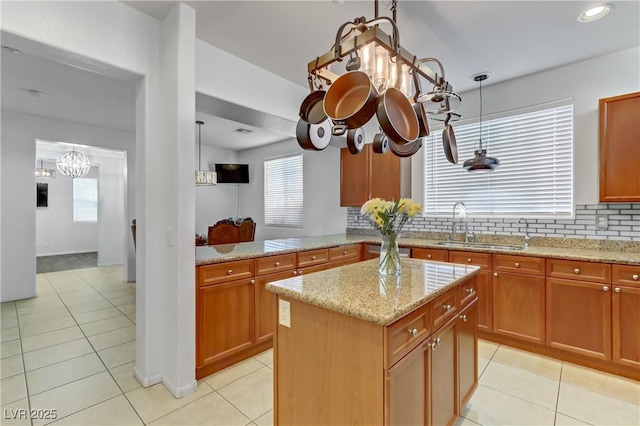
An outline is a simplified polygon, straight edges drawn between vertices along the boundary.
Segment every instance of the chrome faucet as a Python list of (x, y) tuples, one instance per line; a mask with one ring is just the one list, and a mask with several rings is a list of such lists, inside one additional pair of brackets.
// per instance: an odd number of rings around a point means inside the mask
[(526, 248), (528, 248), (531, 240), (531, 236), (529, 235), (528, 228), (528, 223), (526, 219), (524, 218), (520, 218), (517, 223), (521, 225), (523, 221), (525, 225), (525, 229), (524, 246)]
[(476, 236), (472, 233), (474, 232), (469, 232), (467, 219), (466, 212), (466, 205), (462, 202), (456, 202), (453, 207), (452, 214), (452, 236), (455, 236), (456, 232), (456, 208), (461, 205), (461, 212), (459, 215), (460, 220), (464, 225), (464, 242), (467, 243)]

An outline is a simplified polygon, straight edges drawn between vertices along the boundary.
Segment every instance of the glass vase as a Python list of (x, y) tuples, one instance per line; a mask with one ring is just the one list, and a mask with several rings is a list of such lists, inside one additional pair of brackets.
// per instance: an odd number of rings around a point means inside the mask
[(396, 235), (391, 235), (387, 236), (382, 236), (382, 242), (380, 252), (379, 264), (378, 269), (380, 274), (385, 275), (400, 275), (401, 273), (400, 255)]

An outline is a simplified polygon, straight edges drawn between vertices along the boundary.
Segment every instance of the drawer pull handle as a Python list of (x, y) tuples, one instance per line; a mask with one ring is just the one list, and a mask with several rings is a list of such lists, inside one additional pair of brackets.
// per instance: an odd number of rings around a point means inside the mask
[(640, 277), (639, 276), (638, 274), (634, 274), (632, 277), (632, 278), (634, 281), (638, 281)]
[(311, 256), (311, 260), (316, 260), (316, 256), (314, 255), (315, 256)]
[(431, 344), (431, 348), (434, 352), (436, 350), (437, 346), (439, 346), (441, 342), (441, 338), (436, 338)]
[(467, 315), (460, 315), (460, 320), (461, 318), (463, 322), (466, 322), (467, 320)]
[(452, 308), (453, 307), (449, 304), (445, 305), (443, 305), (442, 308), (447, 312), (449, 312)]
[(427, 256), (428, 259), (431, 259), (432, 257), (431, 253), (430, 255), (429, 253)]
[(605, 291), (605, 292), (609, 291), (609, 287), (607, 286), (603, 286), (603, 291)]
[(574, 271), (575, 274), (579, 274), (580, 273), (580, 269), (579, 268), (575, 268)]
[(515, 268), (520, 268), (520, 264), (517, 262), (514, 264)]
[(410, 336), (415, 337), (418, 333), (417, 329), (413, 328), (414, 329), (409, 329), (408, 332)]
[(471, 258), (467, 258), (467, 262), (470, 263), (472, 262), (472, 259)]
[(275, 262), (275, 267), (279, 267), (280, 266), (280, 262)]
[(472, 294), (474, 293), (474, 289), (472, 288), (467, 288), (466, 291), (468, 294)]
[(493, 275), (494, 277), (498, 277), (498, 272), (494, 272)]
[(341, 253), (344, 255), (348, 254), (347, 253), (347, 251), (345, 250)]
[(617, 287), (613, 290), (617, 293), (621, 293), (621, 288)]
[(303, 272), (294, 270), (293, 273), (294, 276), (299, 274), (301, 275), (302, 273)]
[(233, 274), (233, 270), (231, 269), (230, 268), (227, 272), (228, 275), (232, 275)]
[(249, 282), (252, 284), (255, 284), (255, 279), (253, 279)]

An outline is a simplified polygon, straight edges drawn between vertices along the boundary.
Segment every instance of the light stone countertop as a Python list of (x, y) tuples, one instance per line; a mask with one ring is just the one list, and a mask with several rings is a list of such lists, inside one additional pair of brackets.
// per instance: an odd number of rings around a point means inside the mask
[(266, 289), (283, 296), (384, 326), (389, 325), (471, 277), (480, 268), (475, 266), (402, 258), (401, 260), (402, 272), (400, 276), (382, 276), (377, 271), (378, 259), (361, 262), (306, 275), (302, 275), (279, 281), (268, 283)]

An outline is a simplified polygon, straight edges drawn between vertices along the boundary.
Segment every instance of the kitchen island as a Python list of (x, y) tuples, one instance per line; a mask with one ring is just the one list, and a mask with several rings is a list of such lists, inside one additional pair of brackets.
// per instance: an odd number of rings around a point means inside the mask
[(307, 424), (328, 425), (359, 424), (363, 425), (398, 424), (448, 424), (453, 422), (477, 385), (477, 293), (475, 283), (476, 266), (407, 259), (402, 259), (402, 273), (399, 277), (378, 275), (376, 260), (365, 261), (308, 275), (298, 276), (267, 284), (266, 289), (277, 294), (277, 325), (274, 335), (274, 419), (276, 424), (289, 425)]

